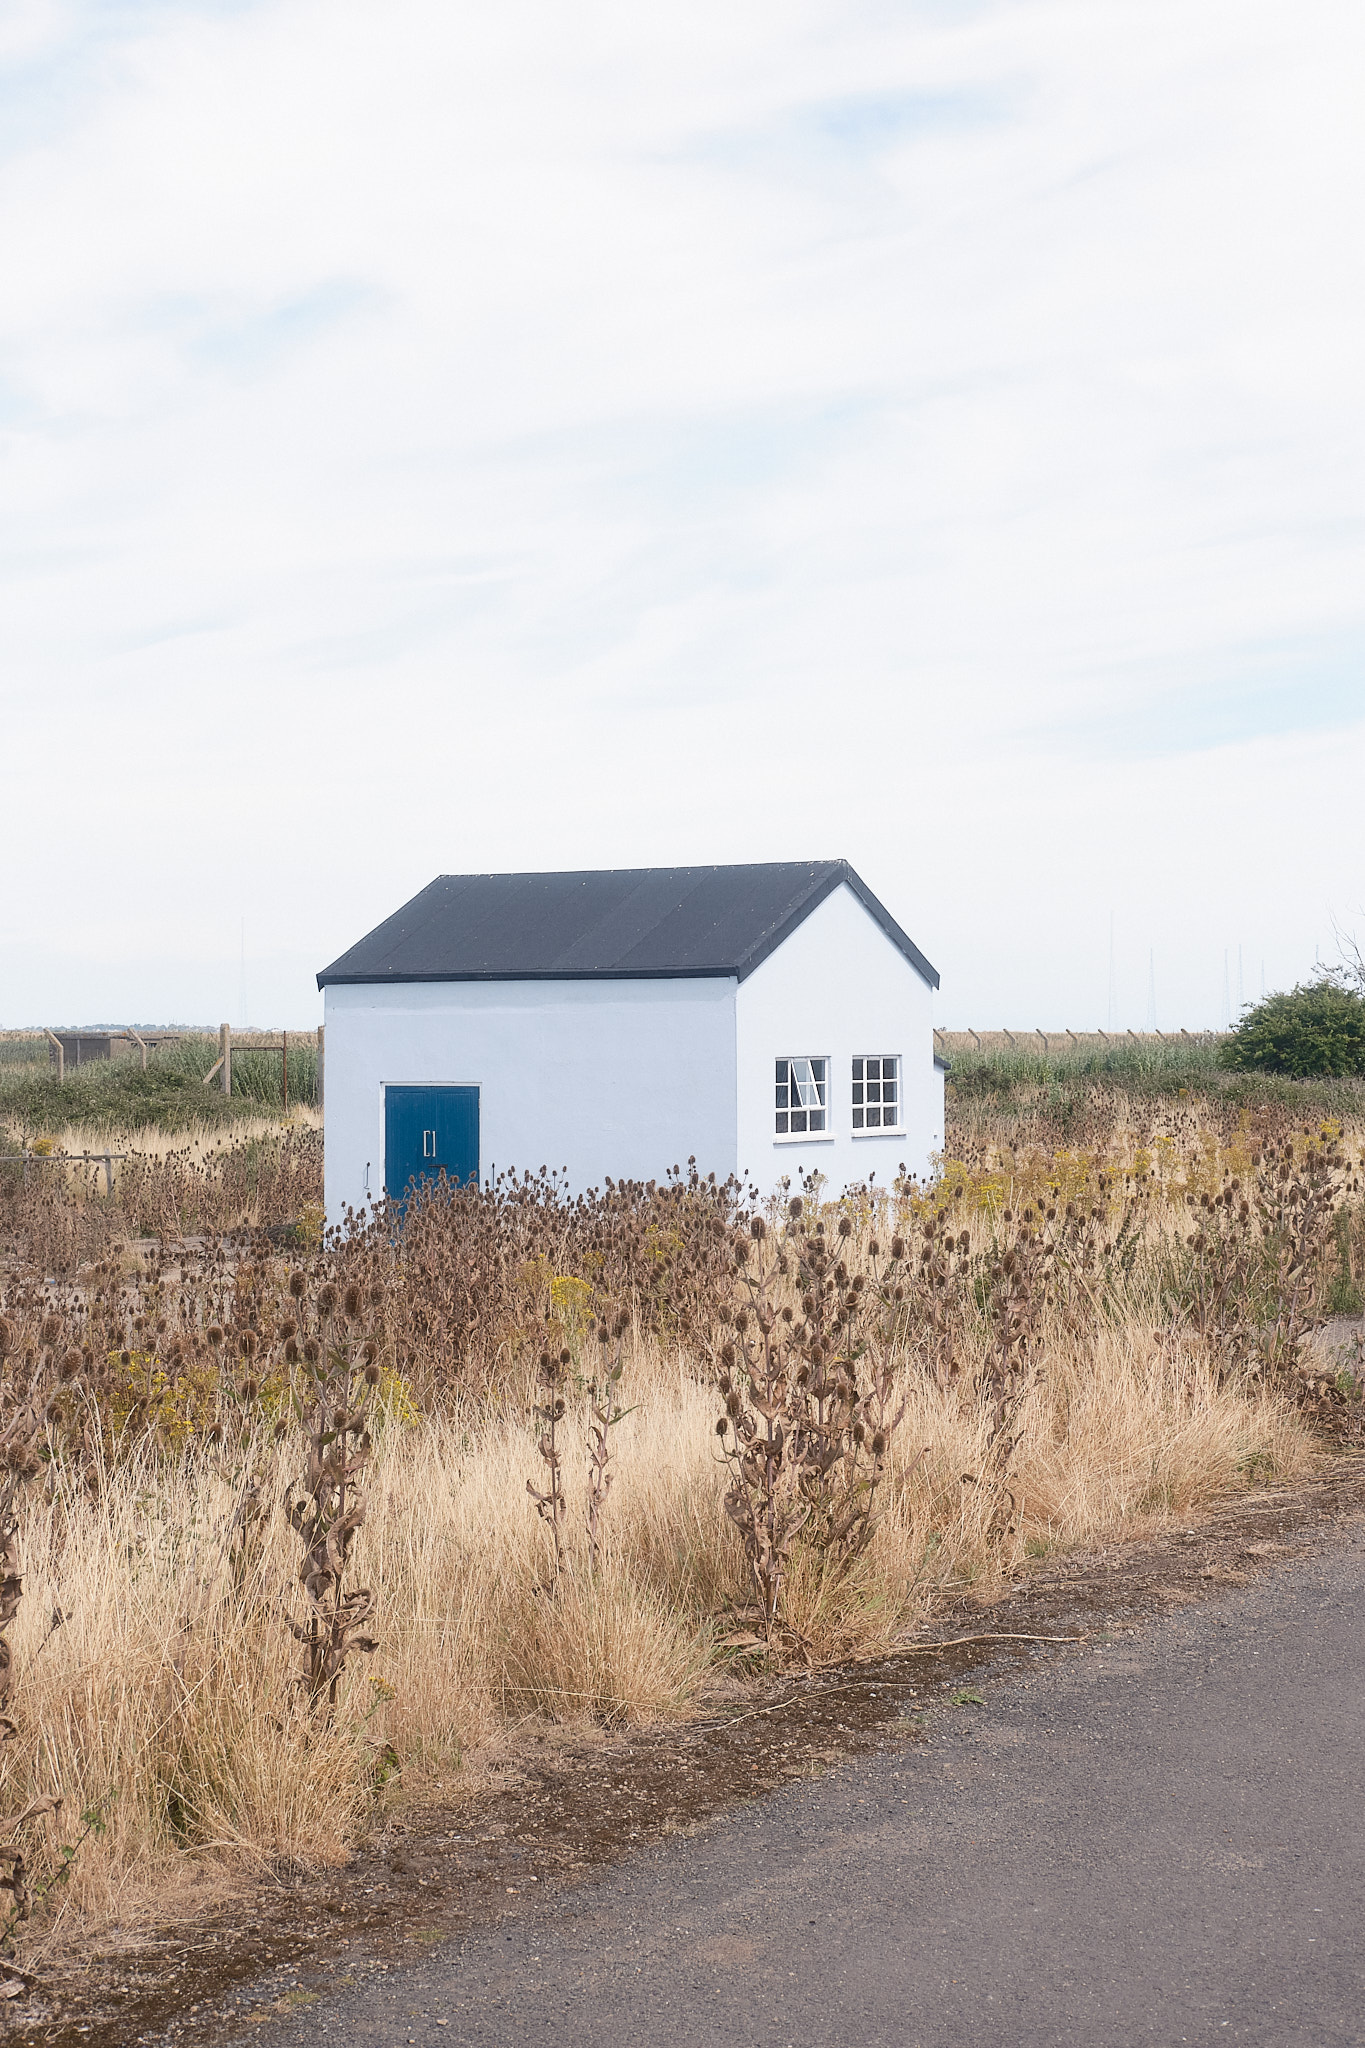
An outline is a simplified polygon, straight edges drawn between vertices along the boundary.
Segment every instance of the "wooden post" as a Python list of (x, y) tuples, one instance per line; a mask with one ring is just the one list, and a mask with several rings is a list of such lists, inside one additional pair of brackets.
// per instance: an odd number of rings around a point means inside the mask
[(973, 1039), (975, 1049), (979, 1054), (981, 1050), (980, 1036), (973, 1028), (967, 1027), (968, 1033)]
[(108, 1197), (112, 1198), (112, 1185), (113, 1181), (112, 1168), (112, 1154), (107, 1153), (102, 1156), (106, 1177), (106, 1192)]
[(144, 1040), (130, 1028), (127, 1034), (140, 1048), (141, 1058), (141, 1069), (144, 1073), (147, 1068), (147, 1046)]
[(316, 1103), (319, 1113), (324, 1110), (324, 1027), (320, 1025), (317, 1029)]
[(1006, 1028), (1002, 1026), (1002, 1034), (1007, 1040), (1012, 1050), (1015, 1049), (1015, 1040), (1013, 1034)]
[(1069, 1028), (1067, 1028), (1065, 1034), (1075, 1046), (1078, 1042), (1076, 1036)]
[(282, 1114), (287, 1116), (288, 1108), (288, 1073), (287, 1069), (288, 1041), (287, 1031), (282, 1030)]
[(59, 1085), (64, 1084), (64, 1073), (65, 1057), (64, 1048), (60, 1039), (50, 1030), (46, 1030), (46, 1034), (56, 1051), (57, 1080)]
[(220, 1025), (221, 1088), (225, 1096), (231, 1096), (231, 1026), (225, 1022)]
[(1049, 1042), (1047, 1037), (1039, 1028), (1035, 1027), (1035, 1035), (1041, 1039), (1046, 1053), (1050, 1052)]

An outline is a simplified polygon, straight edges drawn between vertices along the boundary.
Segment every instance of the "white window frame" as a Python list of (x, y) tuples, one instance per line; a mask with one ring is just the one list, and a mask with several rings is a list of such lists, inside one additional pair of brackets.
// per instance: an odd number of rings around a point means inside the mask
[(789, 1105), (786, 1111), (778, 1110), (774, 1096), (773, 1117), (784, 1114), (789, 1117), (793, 1113), (790, 1106), (791, 1067), (798, 1060), (809, 1065), (822, 1064), (824, 1071), (823, 1085), (812, 1078), (811, 1083), (798, 1085), (824, 1086), (824, 1100), (821, 1105), (803, 1104), (806, 1113), (817, 1107), (824, 1115), (824, 1128), (813, 1132), (778, 1132), (774, 1124), (774, 1145), (816, 1145), (833, 1142), (831, 1088), (833, 1061), (828, 1054), (774, 1055), (775, 1086), (785, 1085), (776, 1081), (777, 1066), (784, 1065), (788, 1072)]
[[(850, 1066), (850, 1134), (856, 1140), (874, 1140), (887, 1137), (901, 1137), (905, 1136), (904, 1115), (904, 1059), (901, 1054), (853, 1055)], [(881, 1123), (871, 1127), (856, 1120), (865, 1115), (868, 1104), (857, 1102), (857, 1093), (869, 1086), (876, 1086), (879, 1092), (884, 1083), (879, 1069), (889, 1060), (895, 1061), (896, 1124)], [(879, 1064), (878, 1080), (870, 1083), (866, 1076), (866, 1066), (869, 1060)]]

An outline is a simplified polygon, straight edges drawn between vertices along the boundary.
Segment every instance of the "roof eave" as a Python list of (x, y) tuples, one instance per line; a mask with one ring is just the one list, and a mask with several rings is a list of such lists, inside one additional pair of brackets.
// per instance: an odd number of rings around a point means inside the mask
[(739, 978), (734, 965), (678, 968), (565, 970), (479, 971), (388, 971), (353, 973), (324, 970), (315, 977), (320, 990), (330, 986), (389, 986), (428, 983), (549, 982), (640, 980), (645, 981)]

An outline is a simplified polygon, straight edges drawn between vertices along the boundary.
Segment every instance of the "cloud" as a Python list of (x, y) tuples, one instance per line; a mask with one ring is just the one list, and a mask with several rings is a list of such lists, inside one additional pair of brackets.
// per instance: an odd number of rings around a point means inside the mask
[[(1172, 931), (1163, 983), (1190, 1026), (1212, 1019), (1207, 962), (1238, 936), (1288, 963), (1350, 858), (1319, 778), (1359, 747), (1363, 300), (1357, 230), (1365, 168), (1353, 93), (1365, 22), (1344, 0), (1311, 0), (1289, 20), (1270, 0), (883, 6), (852, 0), (657, 10), (303, 0), (220, 6), (21, 7), (0, 35), (0, 105), (26, 108), (0, 159), (7, 288), (0, 314), (0, 596), (8, 620), (4, 716), (10, 883), (0, 904), (0, 1014), (38, 1016), (58, 1000), (101, 1013), (112, 959), (135, 956), (168, 989), (183, 958), (235, 1000), (240, 917), (271, 968), (281, 1020), (312, 1017), (309, 973), (438, 869), (848, 852), (944, 970), (944, 1005), (1049, 1001), (1053, 1023), (1098, 1001), (1091, 941), (1117, 899), (1146, 969), (1146, 931)], [(1161, 809), (1161, 859), (1132, 860), (1130, 820)], [(1247, 815), (1251, 788), (1298, 822), (1274, 842)], [(1020, 848), (1043, 943), (1018, 942)]]

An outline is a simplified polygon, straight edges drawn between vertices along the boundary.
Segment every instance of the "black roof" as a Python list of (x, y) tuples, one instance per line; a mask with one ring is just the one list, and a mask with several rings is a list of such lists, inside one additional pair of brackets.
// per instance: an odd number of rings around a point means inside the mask
[(934, 988), (939, 976), (845, 860), (740, 865), (440, 877), (316, 976), (318, 985), (460, 980), (638, 978), (748, 976), (838, 885), (847, 883), (890, 940)]

